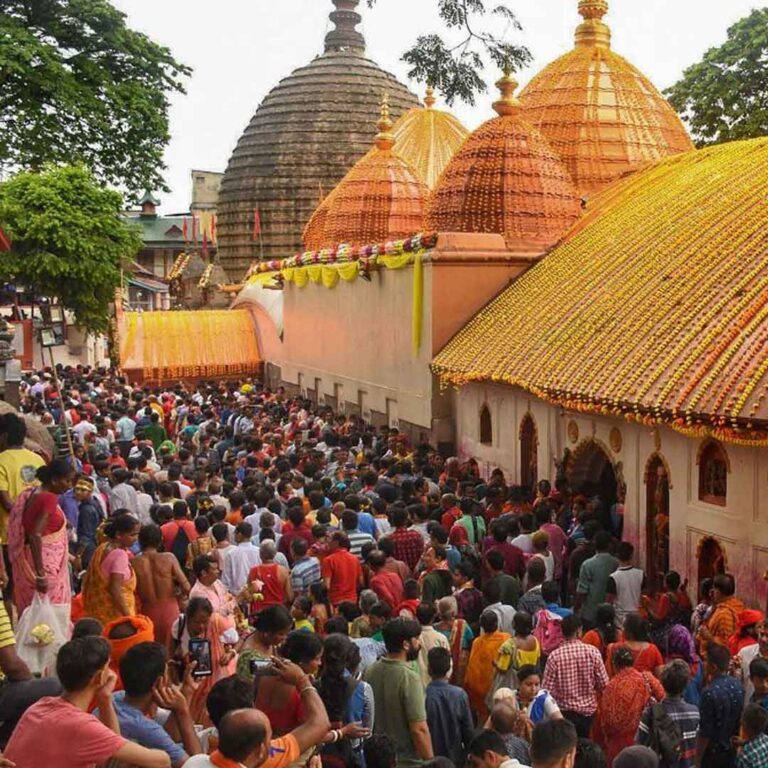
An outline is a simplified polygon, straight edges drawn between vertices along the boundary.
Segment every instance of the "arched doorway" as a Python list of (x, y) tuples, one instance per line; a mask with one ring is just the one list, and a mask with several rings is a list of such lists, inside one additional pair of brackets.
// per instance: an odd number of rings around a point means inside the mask
[(647, 555), (646, 570), (651, 590), (662, 587), (663, 577), (670, 569), (669, 498), (669, 473), (663, 458), (658, 454), (653, 454), (646, 465), (645, 477), (646, 491), (646, 551)]
[(527, 491), (530, 498), (534, 495), (538, 479), (538, 457), (537, 446), (538, 442), (536, 425), (531, 414), (527, 413), (524, 417), (519, 430), (520, 448), (520, 483)]
[(602, 524), (607, 530), (611, 530), (610, 510), (617, 501), (617, 490), (618, 486), (615, 468), (607, 452), (599, 442), (590, 439), (579, 445), (574, 451), (569, 460), (568, 475), (569, 485), (574, 496), (584, 496), (595, 504), (596, 511)]
[(697, 550), (698, 582), (699, 586), (703, 580), (708, 578), (712, 578), (716, 575), (726, 573), (727, 569), (727, 559), (725, 550), (721, 544), (713, 537), (704, 537), (699, 543)]

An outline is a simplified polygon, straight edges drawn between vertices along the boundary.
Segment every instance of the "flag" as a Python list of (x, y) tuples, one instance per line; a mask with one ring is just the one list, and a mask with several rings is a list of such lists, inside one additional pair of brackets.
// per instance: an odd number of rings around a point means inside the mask
[(0, 227), (0, 252), (6, 251), (6, 252), (11, 250), (11, 244), (10, 240)]
[(210, 238), (212, 243), (215, 243), (216, 239), (216, 216), (215, 214), (211, 216), (210, 227)]
[(196, 243), (197, 237), (197, 221), (195, 216), (193, 214), (192, 219), (192, 241)]
[(183, 219), (183, 225), (182, 229), (183, 233), (183, 238), (186, 243), (188, 240), (188, 224), (187, 219), (185, 216)]
[(253, 232), (253, 241), (258, 240), (261, 233), (261, 222), (260, 213), (258, 209), (254, 209)]
[(205, 232), (203, 233), (202, 248), (202, 255), (206, 260), (208, 257), (208, 240), (207, 233)]

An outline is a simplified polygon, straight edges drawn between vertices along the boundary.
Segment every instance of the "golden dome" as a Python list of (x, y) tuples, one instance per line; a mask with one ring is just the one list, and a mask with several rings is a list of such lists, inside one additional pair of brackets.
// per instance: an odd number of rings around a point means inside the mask
[(579, 11), (585, 21), (577, 28), (575, 49), (549, 65), (531, 81), (521, 94), (527, 117), (541, 132), (564, 161), (581, 195), (592, 195), (619, 177), (652, 162), (692, 149), (693, 145), (680, 118), (651, 82), (631, 64), (610, 49), (611, 32), (602, 19), (609, 7), (606, 0), (579, 0)]
[(506, 74), (497, 84), (502, 93), (502, 98), (493, 105), (499, 116), (486, 122), (467, 139), (443, 173), (432, 195), (426, 222), (426, 229), (447, 232), (499, 233), (503, 235), (510, 249), (545, 250), (558, 242), (580, 216), (580, 199), (564, 166), (544, 138), (526, 119), (520, 102), (514, 95), (517, 82)]
[(425, 108), (417, 107), (406, 112), (395, 124), (393, 131), (396, 141), (395, 152), (413, 166), (430, 189), (434, 188), (440, 175), (470, 133), (455, 116), (445, 111), (434, 109), (435, 99), (431, 88), (428, 88), (425, 100)]
[(306, 228), (304, 235), (305, 246), (311, 250), (330, 248), (342, 243), (357, 246), (403, 238), (416, 234), (422, 230), (429, 190), (415, 169), (394, 151), (395, 139), (387, 101), (385, 96), (374, 147), (355, 165), (316, 210)]
[(503, 381), (566, 407), (613, 415), (628, 413), (635, 420), (660, 420), (682, 429), (704, 425), (711, 429), (740, 428), (768, 429), (768, 359), (764, 353), (768, 330), (765, 233), (768, 229), (768, 138), (733, 142), (673, 157), (619, 181), (589, 203), (585, 216), (560, 245), (477, 315), (437, 357), (433, 366), (443, 378), (459, 383), (474, 380)]

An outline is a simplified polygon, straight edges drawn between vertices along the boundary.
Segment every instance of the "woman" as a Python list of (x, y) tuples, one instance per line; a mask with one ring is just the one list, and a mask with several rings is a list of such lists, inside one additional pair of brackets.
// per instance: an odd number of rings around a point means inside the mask
[(679, 624), (688, 626), (691, 618), (691, 604), (684, 585), (681, 589), (681, 578), (675, 571), (667, 573), (664, 579), (664, 591), (658, 596), (657, 600), (652, 602), (647, 596), (643, 597), (643, 607), (650, 623), (650, 638), (661, 650), (666, 651), (667, 636), (672, 627)]
[(690, 677), (682, 698), (687, 703), (699, 707), (701, 695), (704, 683), (705, 665), (696, 653), (694, 638), (685, 626), (677, 625), (670, 630), (667, 643), (668, 647), (667, 655), (665, 659), (667, 663), (679, 659), (685, 661), (690, 669)]
[(630, 648), (625, 645), (613, 647), (610, 659), (615, 675), (609, 682), (600, 699), (594, 732), (595, 740), (604, 747), (609, 768), (618, 754), (625, 748), (634, 744), (635, 738), (643, 711), (650, 701), (660, 702), (664, 697), (664, 690), (656, 678), (649, 672), (640, 671), (634, 666), (635, 658)]
[(497, 674), (494, 684), (495, 689), (513, 689), (517, 687), (519, 680), (517, 671), (525, 667), (532, 667), (539, 670), (541, 657), (541, 648), (538, 640), (533, 634), (533, 619), (529, 614), (523, 611), (518, 611), (513, 618), (514, 637), (507, 641), (500, 647), (495, 663)]
[(471, 649), (465, 679), (465, 688), (469, 697), (472, 708), (477, 714), (477, 722), (483, 722), (487, 719), (489, 712), (486, 700), (491, 689), (496, 671), (494, 663), (500, 647), (512, 637), (508, 633), (500, 632), (498, 615), (495, 611), (487, 610), (480, 616), (480, 626), (483, 632), (474, 642)]
[(474, 634), (465, 620), (457, 617), (458, 609), (455, 597), (449, 596), (438, 600), (437, 607), (439, 620), (434, 627), (448, 639), (452, 657), (452, 674), (450, 682), (459, 686), (463, 685), (470, 648), (473, 642)]
[(707, 578), (701, 581), (699, 589), (699, 602), (695, 608), (691, 620), (691, 633), (695, 638), (699, 629), (707, 620), (710, 616), (714, 608), (713, 601), (713, 579)]
[(270, 606), (256, 615), (253, 623), (254, 631), (243, 641), (240, 651), (237, 667), (237, 673), (249, 679), (253, 679), (252, 662), (260, 662), (266, 665), (276, 653), (279, 646), (284, 643), (289, 633), (293, 628), (293, 619), (285, 606)]
[(135, 542), (138, 536), (139, 526), (138, 521), (129, 514), (122, 514), (108, 521), (102, 529), (108, 540), (99, 546), (94, 553), (83, 581), (83, 602), (86, 615), (97, 619), (105, 625), (119, 617), (137, 615), (135, 592), (137, 581), (135, 573), (132, 567), (128, 550)]
[[(624, 641), (621, 645), (625, 646), (631, 651), (634, 661), (634, 668), (641, 672), (649, 672), (653, 674), (657, 669), (663, 665), (663, 658), (659, 650), (649, 639), (649, 624), (643, 617), (636, 613), (630, 613), (625, 617), (624, 634)], [(607, 660), (606, 668), (611, 678), (615, 673), (612, 664), (613, 652), (620, 644), (613, 644), (608, 647), (606, 656)]]
[(623, 633), (616, 627), (616, 615), (614, 606), (610, 604), (607, 603), (598, 605), (595, 619), (596, 627), (583, 635), (582, 641), (586, 644), (591, 645), (599, 650), (604, 661), (606, 660), (606, 652), (608, 647), (615, 643), (621, 643), (623, 640)]
[(206, 706), (206, 700), (209, 692), (216, 682), (235, 673), (237, 654), (235, 648), (238, 638), (236, 630), (227, 627), (224, 618), (214, 612), (211, 603), (205, 598), (195, 597), (190, 600), (184, 613), (176, 622), (171, 631), (172, 656), (175, 662), (185, 668), (192, 660), (189, 653), (189, 639), (204, 639), (210, 643), (210, 652), (212, 676), (197, 678), (200, 686), (194, 691), (190, 704), (190, 712), (195, 723), (210, 726), (210, 722)]
[(71, 588), (68, 564), (69, 559), (67, 521), (58, 501), (59, 495), (65, 493), (71, 486), (73, 473), (69, 464), (62, 460), (55, 460), (51, 464), (37, 468), (36, 477), (41, 486), (23, 491), (12, 508), (8, 524), (8, 552), (12, 567), (14, 587), (14, 601), (20, 616), (31, 603), (36, 593), (46, 595), (52, 604), (69, 606), (71, 602)]
[(531, 556), (531, 560), (538, 559), (542, 560), (545, 566), (545, 581), (552, 581), (554, 577), (555, 560), (553, 555), (549, 548), (549, 535), (544, 531), (539, 530), (534, 533), (531, 538), (534, 550), (534, 554)]
[[(287, 685), (278, 678), (256, 674), (254, 678), (254, 706), (265, 713), (269, 719), (276, 739), (295, 729), (306, 718), (300, 695), (294, 685)], [(323, 655), (323, 641), (316, 634), (295, 630), (288, 635), (285, 642), (280, 649), (280, 656), (300, 666), (306, 675), (313, 678), (317, 675)]]
[(325, 633), (325, 625), (332, 614), (332, 610), (329, 598), (328, 590), (323, 581), (318, 581), (310, 585), (309, 592), (310, 599), (312, 603), (311, 614), (311, 618), (315, 626), (315, 631), (321, 635)]
[(516, 689), (504, 688), (498, 689), (493, 697), (493, 703), (505, 702), (511, 705), (514, 710), (522, 713), (526, 719), (526, 727), (522, 737), (529, 741), (533, 727), (542, 722), (552, 719), (562, 719), (561, 710), (547, 690), (541, 688), (541, 675), (537, 666), (525, 665), (519, 669), (517, 674), (518, 682)]

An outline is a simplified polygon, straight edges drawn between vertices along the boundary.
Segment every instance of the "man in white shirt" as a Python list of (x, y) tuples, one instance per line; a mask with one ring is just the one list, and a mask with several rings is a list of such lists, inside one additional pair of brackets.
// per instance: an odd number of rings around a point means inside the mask
[(90, 416), (87, 411), (83, 411), (81, 420), (78, 424), (74, 426), (72, 430), (77, 440), (80, 445), (85, 445), (86, 435), (90, 434), (94, 434), (97, 432), (97, 428), (90, 420)]
[(607, 601), (615, 607), (617, 626), (622, 629), (626, 615), (639, 611), (642, 597), (642, 592), (646, 585), (646, 577), (644, 572), (639, 568), (633, 566), (634, 546), (628, 542), (622, 542), (617, 549), (617, 556), (620, 564), (618, 569), (611, 574), (608, 582), (606, 596)]
[(112, 485), (108, 493), (111, 514), (114, 515), (117, 510), (124, 509), (139, 520), (139, 509), (138, 496), (136, 490), (127, 482), (131, 475), (128, 471), (118, 467), (113, 469), (112, 474)]
[(745, 693), (745, 703), (749, 703), (754, 692), (754, 687), (750, 679), (750, 666), (751, 662), (758, 658), (762, 658), (768, 662), (768, 618), (761, 624), (757, 626), (758, 637), (758, 643), (743, 648), (737, 655), (734, 660), (734, 665), (737, 678), (741, 680)]
[(224, 560), (221, 579), (228, 591), (237, 596), (247, 584), (250, 571), (254, 566), (261, 564), (259, 549), (251, 543), (253, 528), (249, 523), (243, 522), (236, 527), (235, 534), (236, 546), (229, 549)]

